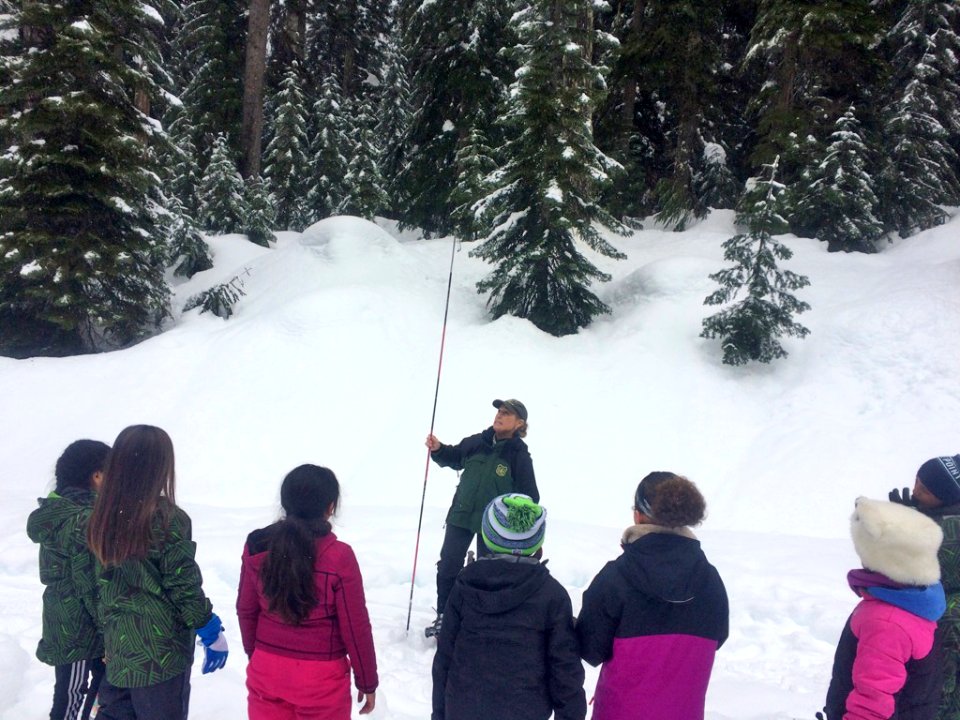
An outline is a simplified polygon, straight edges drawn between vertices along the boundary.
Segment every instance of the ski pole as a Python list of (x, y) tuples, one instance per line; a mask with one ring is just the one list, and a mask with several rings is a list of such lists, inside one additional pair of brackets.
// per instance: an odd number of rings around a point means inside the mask
[[(449, 307), (452, 284), (452, 276), (456, 247), (456, 238), (454, 237), (452, 244), (450, 264), (441, 337), (435, 392), (430, 424), (430, 434), (433, 435), (439, 391)], [(422, 493), (415, 547), (406, 625), (406, 632), (409, 632), (412, 612), (412, 606), (421, 534), (427, 484), (430, 466), (431, 452), (428, 447), (427, 451)]]

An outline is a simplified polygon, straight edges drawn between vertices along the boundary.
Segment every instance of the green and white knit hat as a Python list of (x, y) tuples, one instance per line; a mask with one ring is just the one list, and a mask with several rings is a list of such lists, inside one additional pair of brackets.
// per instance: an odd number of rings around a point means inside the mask
[(529, 496), (517, 493), (511, 493), (496, 497), (486, 507), (482, 520), (481, 531), (484, 543), (493, 553), (529, 556), (535, 554), (542, 546), (545, 534), (546, 509), (534, 502)]

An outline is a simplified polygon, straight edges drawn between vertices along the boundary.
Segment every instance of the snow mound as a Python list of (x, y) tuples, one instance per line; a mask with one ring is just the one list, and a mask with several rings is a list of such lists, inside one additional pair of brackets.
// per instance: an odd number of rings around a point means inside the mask
[(609, 290), (611, 301), (616, 305), (635, 305), (646, 299), (667, 297), (692, 294), (699, 294), (704, 296), (714, 289), (716, 284), (708, 278), (709, 274), (716, 271), (716, 264), (705, 258), (681, 257), (658, 260), (648, 263), (613, 283)]
[(372, 222), (359, 217), (347, 216), (335, 216), (319, 221), (304, 230), (300, 241), (302, 245), (320, 250), (322, 254), (337, 260), (346, 260), (355, 259), (371, 254), (396, 255), (400, 249), (400, 243), (387, 232)]

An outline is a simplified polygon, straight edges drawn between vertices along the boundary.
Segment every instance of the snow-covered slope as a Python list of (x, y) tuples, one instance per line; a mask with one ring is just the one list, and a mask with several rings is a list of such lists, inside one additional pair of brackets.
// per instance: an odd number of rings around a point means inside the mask
[[(790, 357), (767, 366), (726, 367), (716, 343), (699, 338), (700, 320), (714, 310), (701, 303), (715, 287), (706, 275), (723, 267), (721, 242), (734, 233), (730, 212), (718, 212), (683, 234), (651, 228), (612, 242), (629, 255), (626, 261), (594, 260), (615, 279), (597, 290), (614, 311), (574, 337), (554, 338), (513, 317), (490, 322), (474, 286), (490, 269), (447, 239), (427, 240), (352, 218), (333, 218), (302, 233), (281, 233), (276, 247), (267, 251), (236, 236), (211, 238), (216, 267), (176, 287), (175, 307), (200, 290), (239, 275), (245, 293), (229, 322), (195, 311), (177, 315), (164, 333), (125, 351), (67, 359), (0, 360), (0, 465), (2, 473), (0, 679), (5, 695), (3, 718), (45, 715), (53, 671), (31, 658), (40, 630), (36, 551), (24, 534), (25, 517), (48, 488), (54, 462), (66, 443), (83, 436), (110, 442), (128, 423), (156, 423), (170, 432), (178, 455), (178, 500), (191, 513), (207, 590), (227, 624), (234, 651), (224, 673), (194, 677), (191, 716), (200, 720), (244, 716), (243, 659), (232, 611), (243, 539), (276, 516), (279, 481), (296, 464), (312, 461), (335, 469), (345, 489), (337, 534), (356, 548), (364, 572), (383, 677), (375, 718), (423, 718), (429, 714), (431, 645), (419, 635), (434, 601), (433, 568), (456, 475), (430, 469), (411, 634), (404, 633), (413, 556), (449, 269), (453, 256), (453, 286), (435, 428), (440, 439), (451, 443), (490, 424), (494, 397), (519, 397), (530, 409), (530, 446), (544, 505), (551, 510), (545, 549), (552, 569), (579, 607), (580, 593), (605, 561), (615, 556), (637, 481), (651, 469), (671, 469), (695, 480), (707, 496), (710, 516), (699, 534), (732, 595), (731, 639), (720, 652), (708, 701), (709, 718), (810, 718), (826, 687), (834, 643), (855, 598), (844, 586), (844, 571), (857, 560), (845, 533), (853, 499), (861, 494), (882, 498), (892, 486), (911, 485), (916, 468), (926, 457), (960, 450), (960, 220), (889, 246), (877, 255), (829, 255), (818, 241), (785, 237), (795, 256), (786, 266), (813, 282), (797, 294), (814, 308), (798, 319), (813, 332), (805, 341), (785, 340)], [(597, 673), (588, 670), (588, 697)]]

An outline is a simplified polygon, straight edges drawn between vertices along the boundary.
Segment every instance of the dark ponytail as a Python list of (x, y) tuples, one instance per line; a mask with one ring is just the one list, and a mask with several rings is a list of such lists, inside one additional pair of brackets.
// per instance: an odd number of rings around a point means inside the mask
[(331, 508), (335, 512), (339, 503), (339, 484), (333, 472), (326, 468), (313, 465), (301, 465), (290, 472), (284, 480), (281, 489), (281, 503), (286, 515), (276, 525), (267, 547), (268, 555), (261, 569), (260, 576), (264, 594), (268, 601), (268, 609), (290, 624), (297, 625), (304, 621), (317, 603), (314, 573), (316, 539), (332, 532), (326, 515)]

